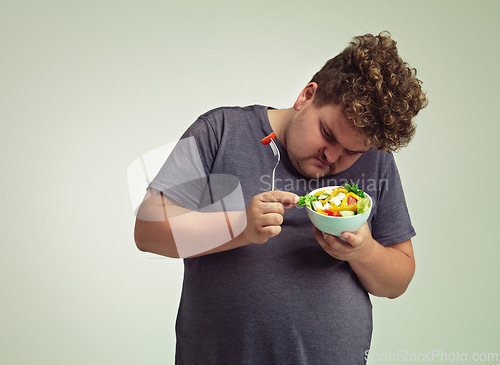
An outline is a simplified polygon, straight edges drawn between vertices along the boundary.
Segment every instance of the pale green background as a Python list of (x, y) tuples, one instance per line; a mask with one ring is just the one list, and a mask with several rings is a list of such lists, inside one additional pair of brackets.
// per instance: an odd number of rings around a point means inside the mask
[[(89, 364), (173, 364), (174, 324), (182, 275), (182, 262), (154, 257), (137, 251), (132, 238), (134, 218), (128, 195), (126, 172), (131, 161), (157, 147), (173, 141), (198, 115), (215, 106), (261, 103), (287, 108), (315, 71), (346, 45), (352, 36), (388, 29), (397, 40), (401, 55), (418, 70), (431, 102), (418, 117), (418, 133), (412, 144), (397, 156), (411, 215), (419, 235), (414, 239), (417, 273), (406, 295), (396, 300), (374, 299), (374, 334), (372, 351), (378, 354), (440, 352), (449, 353), (500, 352), (498, 207), (499, 69), (500, 50), (498, 16), (500, 12), (499, 1), (201, 1), (0, 1), (0, 150), (1, 154), (0, 365)], [(409, 359), (394, 364), (418, 363)]]

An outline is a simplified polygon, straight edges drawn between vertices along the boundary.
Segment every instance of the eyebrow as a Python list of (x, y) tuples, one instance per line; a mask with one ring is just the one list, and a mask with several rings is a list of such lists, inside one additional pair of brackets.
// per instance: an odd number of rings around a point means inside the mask
[[(338, 144), (340, 144), (336, 136), (333, 132), (326, 124), (322, 122), (323, 126), (323, 127), (329, 136), (331, 136), (334, 142)], [(346, 147), (340, 146), (343, 148), (349, 153), (353, 153), (361, 154), (367, 152), (367, 150), (358, 151), (354, 151), (344, 148)]]

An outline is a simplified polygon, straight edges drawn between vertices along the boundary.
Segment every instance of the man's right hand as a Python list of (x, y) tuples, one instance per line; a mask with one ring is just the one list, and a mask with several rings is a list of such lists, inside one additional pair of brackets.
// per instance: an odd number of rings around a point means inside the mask
[(281, 225), (283, 222), (283, 215), (286, 210), (294, 207), (298, 201), (299, 197), (293, 193), (282, 191), (267, 191), (255, 196), (251, 201), (246, 210), (247, 218), (247, 225), (242, 234), (245, 240), (252, 243), (263, 244), (270, 238), (278, 235), (281, 231)]

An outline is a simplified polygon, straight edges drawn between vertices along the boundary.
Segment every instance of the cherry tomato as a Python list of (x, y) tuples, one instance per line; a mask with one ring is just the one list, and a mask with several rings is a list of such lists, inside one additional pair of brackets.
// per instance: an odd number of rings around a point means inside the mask
[(327, 209), (325, 209), (325, 211), (329, 216), (333, 216), (340, 217), (340, 214), (337, 212)]
[(275, 134), (273, 131), (272, 133), (262, 139), (261, 142), (262, 144), (267, 145), (272, 141), (270, 140), (274, 140), (275, 138)]
[(348, 204), (346, 205), (353, 205), (357, 204), (357, 200), (353, 197), (352, 196), (348, 196), (347, 199), (346, 203)]

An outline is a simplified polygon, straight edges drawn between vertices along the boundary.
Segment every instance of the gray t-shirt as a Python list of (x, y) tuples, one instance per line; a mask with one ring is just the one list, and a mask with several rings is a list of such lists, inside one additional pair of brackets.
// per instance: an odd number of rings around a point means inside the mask
[[(177, 343), (176, 364), (201, 365), (206, 364), (223, 365), (308, 364), (331, 365), (365, 364), (365, 352), (370, 348), (372, 328), (372, 306), (368, 295), (347, 262), (337, 260), (326, 253), (316, 241), (304, 208), (294, 208), (285, 212), (281, 233), (262, 245), (252, 244), (232, 250), (184, 260), (185, 267), (183, 288), (176, 326)], [(261, 144), (260, 140), (272, 131), (265, 106), (256, 105), (247, 107), (227, 107), (215, 109), (203, 115), (186, 131), (183, 138), (194, 137), (200, 156), (183, 158), (183, 153), (173, 154), (149, 186), (163, 192), (191, 210), (200, 205), (202, 190), (196, 177), (213, 174), (228, 174), (239, 182), (245, 205), (256, 195), (271, 188), (271, 173), (276, 161), (270, 147)], [(281, 161), (276, 171), (276, 189), (303, 195), (318, 187), (355, 182), (373, 198), (374, 206), (368, 221), (373, 237), (383, 245), (399, 244), (415, 235), (408, 213), (398, 172), (392, 154), (380, 151), (370, 150), (362, 155), (358, 161), (346, 171), (323, 179), (308, 179), (297, 173), (280, 142), (275, 140), (281, 153)], [(178, 173), (190, 170), (198, 170), (188, 178), (189, 173)]]

